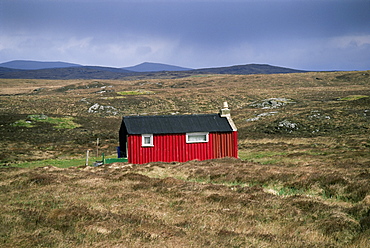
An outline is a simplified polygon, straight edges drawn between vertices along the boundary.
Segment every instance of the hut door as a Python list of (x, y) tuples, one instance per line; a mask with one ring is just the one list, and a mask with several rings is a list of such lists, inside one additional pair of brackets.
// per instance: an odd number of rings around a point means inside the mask
[(127, 143), (128, 139), (128, 136), (126, 135), (125, 145), (124, 150), (125, 148), (124, 157), (126, 157), (127, 159), (128, 155), (128, 141)]
[(127, 158), (128, 150), (128, 143), (127, 145), (128, 136), (126, 135), (120, 135), (120, 156), (126, 158)]

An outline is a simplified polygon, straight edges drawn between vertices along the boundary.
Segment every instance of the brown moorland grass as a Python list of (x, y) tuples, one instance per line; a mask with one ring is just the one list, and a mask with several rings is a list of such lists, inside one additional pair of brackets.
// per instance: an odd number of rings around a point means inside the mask
[[(370, 221), (370, 141), (369, 137), (370, 119), (370, 78), (367, 72), (318, 72), (294, 74), (260, 75), (207, 75), (178, 79), (147, 79), (127, 81), (109, 80), (22, 80), (0, 79), (0, 198), (3, 209), (0, 215), (0, 246), (11, 247), (369, 247)], [(135, 114), (167, 114), (216, 113), (224, 100), (228, 102), (239, 133), (239, 158), (181, 163), (153, 163), (144, 165), (114, 164), (96, 168), (83, 166), (64, 169), (53, 167), (53, 160), (40, 161), (42, 168), (20, 168), (25, 162), (52, 159), (57, 162), (70, 158), (83, 159), (87, 149), (95, 150), (97, 137), (100, 141), (99, 152), (114, 156), (121, 116)], [(68, 120), (73, 116), (74, 128), (64, 128), (48, 121), (37, 121), (37, 116), (54, 120)], [(123, 95), (119, 92), (142, 92)]]
[[(260, 140), (270, 139), (272, 144), (281, 139), (307, 139), (309, 143), (311, 138), (317, 140), (310, 145), (317, 145), (317, 149), (333, 150), (324, 143), (331, 137), (337, 150), (343, 152), (349, 149), (364, 150), (368, 149), (370, 143), (367, 135), (369, 127), (370, 109), (370, 85), (369, 72), (364, 72), (317, 72), (293, 74), (259, 75), (208, 75), (178, 79), (152, 79), (127, 81), (111, 80), (32, 80), (0, 79), (0, 130), (2, 134), (0, 161), (6, 164), (21, 161), (64, 156), (82, 156), (87, 149), (93, 148), (94, 141), (98, 138), (102, 141), (106, 154), (114, 153), (121, 116), (136, 114), (167, 114), (212, 113), (217, 112), (223, 101), (228, 101), (231, 108), (234, 121), (238, 127), (240, 144), (254, 144)], [(74, 121), (81, 127), (70, 130), (56, 130), (55, 126), (38, 122), (31, 128), (13, 125), (18, 122), (27, 121), (28, 116), (42, 114), (55, 118), (74, 117)], [(276, 107), (264, 104), (271, 98), (287, 98), (287, 103)], [(150, 94), (121, 95), (120, 92), (150, 92)]]
[(33, 169), (6, 168), (1, 169), (1, 197), (3, 204), (1, 216), (0, 244), (5, 247), (180, 247), (368, 247), (370, 227), (368, 223), (370, 207), (369, 190), (370, 173), (362, 168), (338, 168), (334, 165), (325, 167), (317, 166), (291, 167), (264, 165), (232, 159), (220, 159), (199, 162), (194, 160), (186, 163), (153, 163), (140, 166), (123, 163), (119, 163), (97, 167), (74, 167), (63, 169), (50, 166)]

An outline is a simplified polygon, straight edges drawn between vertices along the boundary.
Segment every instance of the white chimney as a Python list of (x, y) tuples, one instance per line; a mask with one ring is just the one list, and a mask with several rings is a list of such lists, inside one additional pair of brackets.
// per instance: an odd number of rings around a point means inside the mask
[(220, 116), (223, 117), (231, 116), (230, 114), (230, 110), (228, 108), (228, 104), (227, 102), (223, 102), (223, 107), (220, 111)]
[(233, 130), (233, 131), (237, 131), (237, 129), (232, 119), (231, 118), (230, 109), (228, 108), (228, 104), (227, 102), (223, 102), (223, 107), (220, 111), (220, 116), (223, 117), (227, 118), (228, 121), (230, 125)]

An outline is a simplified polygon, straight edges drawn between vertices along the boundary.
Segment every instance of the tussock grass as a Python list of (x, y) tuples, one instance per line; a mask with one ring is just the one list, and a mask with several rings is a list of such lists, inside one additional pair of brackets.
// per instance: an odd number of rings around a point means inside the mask
[(18, 127), (22, 127), (31, 128), (35, 127), (38, 123), (45, 123), (52, 124), (55, 128), (60, 129), (72, 129), (82, 126), (72, 121), (75, 119), (72, 117), (49, 117), (45, 115), (28, 115), (26, 119), (24, 120), (19, 120), (12, 124), (13, 126)]
[[(86, 161), (85, 159), (47, 159), (45, 160), (40, 160), (36, 161), (24, 162), (16, 164), (16, 167), (21, 168), (34, 168), (38, 167), (51, 166), (59, 168), (66, 168), (74, 166), (80, 166), (85, 165)], [(91, 159), (89, 160), (93, 160), (95, 159)]]
[(370, 97), (366, 95), (349, 95), (351, 96), (347, 96), (339, 99), (341, 101), (354, 101), (360, 99)]
[[(366, 219), (370, 206), (365, 197), (359, 198), (355, 201), (347, 201), (306, 194), (307, 190), (322, 190), (333, 185), (346, 183), (347, 193), (353, 195), (356, 190), (350, 191), (348, 187), (359, 185), (359, 177), (363, 171), (342, 169), (331, 167), (322, 172), (322, 168), (290, 168), (252, 163), (234, 159), (221, 159), (200, 162), (194, 161), (180, 164), (166, 163), (154, 163), (141, 166), (119, 163), (97, 167), (82, 167), (58, 168), (51, 166), (31, 169), (11, 168), (1, 170), (1, 197), (4, 203), (0, 218), (1, 222), (0, 235), (1, 243), (7, 247), (17, 246), (82, 247), (118, 246), (123, 247), (247, 247), (279, 247), (284, 246), (305, 247), (309, 246), (326, 247), (366, 247), (369, 231)], [(364, 195), (369, 195), (368, 180), (360, 180), (368, 188)], [(268, 190), (268, 185), (275, 185), (276, 194)], [(331, 179), (324, 177), (332, 173), (337, 175)], [(336, 194), (346, 194), (339, 190)]]
[[(2, 136), (0, 146), (0, 197), (2, 205), (0, 216), (0, 246), (9, 247), (357, 247), (368, 247), (370, 232), (370, 187), (369, 183), (370, 145), (369, 132), (370, 103), (369, 92), (369, 72), (313, 72), (309, 73), (270, 75), (208, 75), (176, 79), (156, 79), (123, 81), (117, 80), (0, 80), (0, 132)], [(214, 113), (218, 111), (223, 101), (227, 101), (238, 129), (240, 159), (226, 159), (180, 163), (154, 163), (138, 166), (125, 163), (117, 163), (100, 167), (84, 167), (86, 149), (95, 151), (97, 137), (100, 141), (99, 152), (111, 156), (115, 155), (121, 116), (143, 114), (181, 114)], [(88, 109), (95, 104), (114, 107), (117, 113), (89, 113)], [(73, 117), (74, 128), (55, 128), (66, 118)], [(289, 104), (279, 105), (267, 100), (279, 98), (293, 99)], [(41, 120), (40, 113), (56, 118), (54, 124)], [(131, 92), (121, 96), (117, 92)], [(31, 120), (29, 116), (35, 116), (36, 120)]]
[(153, 94), (153, 92), (151, 91), (135, 90), (137, 91), (122, 91), (116, 93), (119, 95), (123, 95), (121, 96), (130, 95), (142, 95)]

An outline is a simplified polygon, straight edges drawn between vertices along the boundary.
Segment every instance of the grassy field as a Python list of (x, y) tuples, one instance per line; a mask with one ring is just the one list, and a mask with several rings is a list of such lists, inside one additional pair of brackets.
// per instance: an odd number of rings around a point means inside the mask
[[(0, 215), (0, 247), (370, 247), (370, 71), (360, 72), (327, 72), (267, 75), (208, 75), (178, 79), (158, 79), (125, 81), (103, 80), (20, 80), (0, 79), (0, 197), (3, 209)], [(225, 159), (179, 163), (153, 163), (141, 165), (118, 163), (97, 167), (85, 166), (86, 150), (91, 150), (92, 157), (103, 153), (113, 158), (118, 141), (118, 133), (122, 115), (151, 114), (218, 113), (223, 101), (228, 102), (239, 133), (239, 159)], [(95, 143), (99, 137), (100, 143), (98, 148)], [(101, 158), (91, 158), (90, 163)]]
[(3, 247), (369, 247), (370, 222), (369, 173), (368, 168), (357, 167), (347, 168), (332, 166), (297, 166), (266, 165), (233, 159), (221, 159), (200, 162), (194, 161), (183, 163), (154, 163), (138, 166), (127, 164), (114, 164), (97, 167), (86, 166), (63, 168), (48, 166), (33, 168), (1, 168), (1, 195), (3, 209), (0, 218), (0, 241)]

